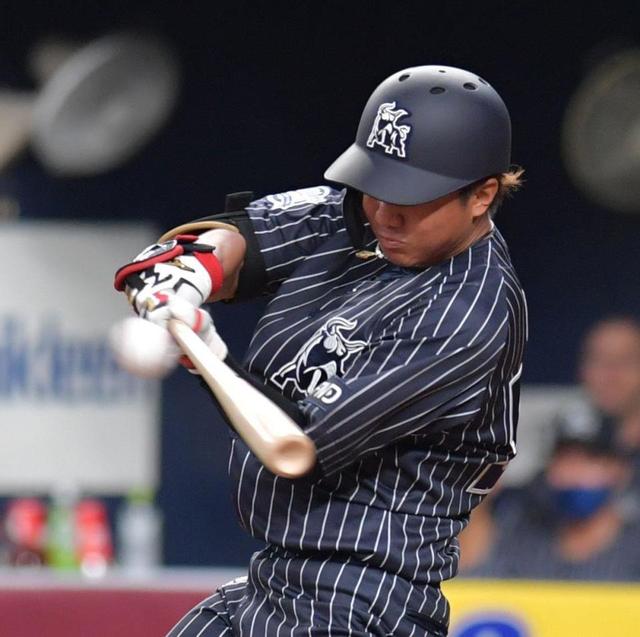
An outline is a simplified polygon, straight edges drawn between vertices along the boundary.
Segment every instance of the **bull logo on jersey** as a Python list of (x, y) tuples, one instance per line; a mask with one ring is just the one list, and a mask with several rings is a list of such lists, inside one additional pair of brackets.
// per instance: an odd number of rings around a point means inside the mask
[(411, 130), (411, 126), (407, 124), (399, 124), (397, 120), (411, 113), (402, 108), (396, 108), (396, 102), (394, 102), (382, 103), (379, 107), (372, 128), (366, 143), (367, 147), (372, 148), (376, 146), (381, 146), (388, 155), (396, 154), (400, 158), (406, 158), (406, 141)]
[(319, 385), (337, 374), (341, 376), (345, 373), (347, 361), (366, 347), (367, 342), (360, 340), (350, 340), (348, 336), (357, 326), (357, 320), (351, 320), (341, 317), (333, 317), (320, 327), (298, 351), (292, 360), (281, 367), (270, 379), (273, 384), (283, 390), (292, 388), (303, 395), (311, 395)]

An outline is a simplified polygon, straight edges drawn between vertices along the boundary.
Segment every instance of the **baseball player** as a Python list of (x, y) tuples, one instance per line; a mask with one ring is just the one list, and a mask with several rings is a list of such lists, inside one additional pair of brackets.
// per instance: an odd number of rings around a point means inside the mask
[[(341, 635), (446, 636), (450, 609), (439, 585), (456, 574), (458, 559), (457, 535), (465, 527), (470, 512), (488, 493), (515, 452), (519, 378), (527, 328), (525, 299), (504, 242), (491, 219), (506, 194), (518, 186), (522, 170), (510, 169), (510, 119), (502, 99), (485, 80), (470, 72), (446, 66), (421, 66), (394, 73), (377, 87), (364, 108), (355, 143), (330, 166), (324, 176), (341, 189), (319, 186), (228, 206), (228, 212), (180, 226), (119, 271), (116, 282), (142, 316), (162, 325), (172, 315), (189, 321), (214, 351), (292, 415), (317, 446), (317, 464), (310, 474), (295, 480), (275, 476), (266, 469), (232, 430), (229, 470), (236, 488), (233, 497), (241, 525), (266, 546), (252, 556), (247, 576), (228, 583), (186, 615), (170, 632), (171, 637)], [(258, 325), (242, 366), (233, 363), (202, 302), (269, 294), (273, 297)]]

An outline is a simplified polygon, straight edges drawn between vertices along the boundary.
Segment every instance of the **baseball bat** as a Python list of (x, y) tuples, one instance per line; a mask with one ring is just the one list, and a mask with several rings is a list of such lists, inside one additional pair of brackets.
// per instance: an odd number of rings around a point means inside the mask
[(172, 318), (168, 323), (169, 331), (181, 349), (190, 359), (221, 405), (237, 432), (263, 464), (274, 474), (288, 478), (300, 477), (312, 469), (316, 458), (315, 445), (289, 416), (257, 389), (240, 377), (213, 353), (199, 337), (185, 323)]

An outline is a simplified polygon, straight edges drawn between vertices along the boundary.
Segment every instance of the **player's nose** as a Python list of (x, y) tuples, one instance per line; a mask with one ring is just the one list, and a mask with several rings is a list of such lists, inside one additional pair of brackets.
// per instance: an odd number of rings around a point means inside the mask
[(376, 220), (380, 225), (391, 228), (401, 228), (404, 224), (404, 215), (401, 207), (397, 205), (385, 202), (379, 201), (376, 213)]

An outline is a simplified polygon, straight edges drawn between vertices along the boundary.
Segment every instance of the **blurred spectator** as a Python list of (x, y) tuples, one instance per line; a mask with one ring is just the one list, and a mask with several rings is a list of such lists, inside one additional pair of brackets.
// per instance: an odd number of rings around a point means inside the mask
[(503, 491), (499, 482), (480, 504), (472, 511), (470, 522), (459, 536), (460, 553), (459, 574), (469, 577), (503, 577), (505, 568), (504, 548), (508, 533), (517, 525), (521, 512), (521, 502), (525, 496), (525, 490), (510, 488)]
[(474, 511), (471, 523), (461, 536), (461, 573), (470, 576), (602, 580), (640, 580), (640, 520), (636, 511), (623, 496), (631, 480), (633, 468), (629, 452), (619, 444), (612, 428), (606, 427), (578, 433), (574, 430), (561, 431), (548, 464), (541, 478), (534, 481), (519, 500), (507, 507), (506, 514), (496, 514), (491, 500)]
[(558, 417), (555, 427), (578, 434), (584, 434), (604, 428), (613, 428), (612, 433), (620, 447), (631, 454), (634, 465), (634, 484), (629, 494), (629, 498), (637, 498), (640, 493), (640, 322), (630, 317), (610, 317), (596, 324), (588, 331), (583, 340), (579, 364), (579, 376), (585, 399), (568, 405)]
[(503, 524), (498, 524), (498, 515), (495, 510), (495, 500), (497, 493), (497, 487), (496, 486), (472, 512), (470, 523), (459, 536), (460, 551), (459, 570), (461, 574), (472, 576), (480, 576), (484, 574), (489, 562), (493, 562), (495, 549), (500, 543), (500, 536)]
[(640, 452), (640, 323), (630, 317), (607, 319), (595, 325), (584, 338), (579, 371), (580, 378), (591, 407), (599, 413), (601, 417), (616, 427), (618, 441), (625, 447), (636, 452)]
[(579, 365), (579, 377), (585, 398), (567, 406), (554, 422), (555, 445), (545, 470), (525, 488), (493, 493), (473, 512), (470, 524), (460, 536), (461, 555), (460, 572), (466, 576), (529, 577), (575, 579), (609, 579), (640, 580), (640, 521), (638, 517), (640, 485), (640, 323), (631, 317), (612, 317), (597, 323), (584, 336)]

